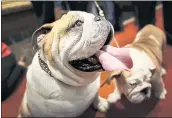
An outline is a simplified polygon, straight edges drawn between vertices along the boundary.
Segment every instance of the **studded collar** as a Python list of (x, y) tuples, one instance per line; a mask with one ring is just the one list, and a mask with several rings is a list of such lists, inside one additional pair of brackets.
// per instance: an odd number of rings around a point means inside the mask
[[(42, 69), (43, 70), (51, 77), (55, 78), (52, 74), (52, 73), (49, 68), (47, 64), (42, 60), (40, 56), (40, 52), (38, 52), (38, 57), (39, 63)], [(64, 82), (58, 79), (58, 81), (64, 84), (66, 84)], [(57, 80), (57, 79), (56, 78), (56, 80)]]
[(41, 59), (40, 54), (38, 51), (38, 57), (39, 63), (42, 69), (43, 70), (52, 77), (54, 77), (52, 74), (52, 73), (48, 67), (48, 65)]

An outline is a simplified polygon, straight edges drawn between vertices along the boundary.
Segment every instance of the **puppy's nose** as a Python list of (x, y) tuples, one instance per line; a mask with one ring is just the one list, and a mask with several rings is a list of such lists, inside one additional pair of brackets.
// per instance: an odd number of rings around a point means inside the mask
[(96, 22), (101, 20), (101, 16), (97, 16), (94, 18), (94, 22), (95, 20)]
[(145, 95), (147, 95), (148, 92), (148, 88), (143, 89), (141, 92), (142, 93)]

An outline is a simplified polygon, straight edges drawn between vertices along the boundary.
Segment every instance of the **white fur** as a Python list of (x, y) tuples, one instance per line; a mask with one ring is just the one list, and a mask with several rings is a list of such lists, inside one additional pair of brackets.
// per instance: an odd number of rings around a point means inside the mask
[(114, 79), (114, 83), (115, 87), (114, 91), (109, 95), (107, 100), (108, 100), (109, 103), (114, 103), (118, 101), (120, 98), (121, 100), (121, 93), (118, 86), (116, 79)]
[(29, 68), (27, 75), (27, 102), (29, 107), (31, 111), (30, 111), (33, 116), (39, 116), (43, 117), (47, 116), (51, 117), (55, 116), (60, 117), (74, 117), (80, 115), (85, 110), (89, 107), (95, 97), (96, 96), (98, 100), (94, 102), (94, 107), (99, 110), (103, 112), (107, 111), (108, 107), (108, 101), (100, 97), (98, 97), (97, 93), (99, 89), (100, 83), (100, 79), (99, 77), (92, 83), (86, 86), (82, 86), (78, 87), (67, 85), (58, 81), (56, 81), (52, 78), (40, 68), (37, 57), (37, 53), (33, 60), (32, 64)]
[(93, 102), (93, 106), (94, 108), (99, 110), (101, 112), (106, 112), (109, 108), (109, 104), (107, 100), (107, 99), (101, 97), (97, 95), (98, 97), (95, 98)]

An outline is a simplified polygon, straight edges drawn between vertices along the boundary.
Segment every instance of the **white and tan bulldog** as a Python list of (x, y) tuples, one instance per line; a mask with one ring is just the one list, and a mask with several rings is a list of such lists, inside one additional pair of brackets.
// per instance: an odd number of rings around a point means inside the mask
[[(35, 55), (31, 64), (28, 69), (27, 76), (27, 85), (24, 97), (19, 114), (19, 117), (73, 117), (78, 116), (84, 112), (88, 108), (92, 102), (95, 108), (103, 112), (105, 112), (108, 108), (108, 101), (98, 96), (98, 92), (100, 85), (100, 71), (105, 70), (113, 70), (122, 69), (129, 70), (132, 66), (132, 61), (128, 53), (120, 54), (120, 56), (116, 57), (107, 52), (102, 49), (103, 46), (108, 44), (115, 34), (111, 25), (108, 21), (104, 19), (99, 16), (95, 17), (94, 15), (84, 12), (76, 11), (70, 11), (59, 20), (54, 22), (50, 24), (46, 24), (41, 27), (33, 33), (34, 48), (38, 50)], [(116, 64), (110, 65), (109, 58), (105, 57), (108, 55), (113, 61), (115, 60)], [(124, 52), (129, 52), (128, 49), (120, 49)], [(114, 47), (114, 52), (118, 52), (119, 49), (116, 51)]]
[(140, 31), (138, 33), (133, 43), (125, 46), (126, 49), (127, 47), (130, 51), (130, 54), (133, 61), (133, 66), (130, 72), (128, 71), (113, 71), (110, 75), (108, 79), (112, 79), (115, 78), (114, 81), (117, 87), (112, 94), (109, 95), (108, 101), (112, 103), (117, 101), (117, 100), (121, 98), (121, 94), (124, 94), (130, 102), (135, 103), (139, 103), (146, 99), (150, 97), (151, 93), (151, 90), (153, 90), (155, 94), (156, 97), (160, 99), (165, 99), (165, 96), (167, 92), (164, 86), (163, 79), (162, 81), (162, 76), (166, 74), (166, 70), (162, 67), (163, 55), (164, 48), (166, 44), (166, 39), (165, 35), (162, 30), (152, 25), (147, 25)]

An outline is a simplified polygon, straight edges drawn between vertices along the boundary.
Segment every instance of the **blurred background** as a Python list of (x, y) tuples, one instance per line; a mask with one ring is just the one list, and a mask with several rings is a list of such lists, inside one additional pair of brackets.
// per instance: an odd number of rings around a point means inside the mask
[[(26, 65), (29, 65), (31, 63), (34, 53), (32, 49), (31, 38), (32, 33), (39, 27), (43, 24), (53, 22), (54, 20), (58, 20), (61, 16), (71, 10), (77, 10), (84, 11), (98, 15), (98, 10), (94, 2), (95, 1), (30, 1), (20, 1), (2, 0), (1, 17), (1, 23), (2, 27), (1, 31), (2, 51), (2, 77), (3, 77), (1, 81), (2, 85), (2, 93), (4, 97), (2, 103), (2, 117), (12, 117), (17, 116), (18, 111), (25, 88), (26, 80), (25, 75), (26, 69)], [(106, 114), (98, 113), (91, 109), (89, 109), (85, 112), (83, 116), (98, 117), (117, 117), (124, 116), (128, 117), (132, 116), (141, 117), (150, 117), (148, 116), (157, 117), (172, 117), (172, 103), (171, 101), (172, 97), (172, 93), (170, 90), (172, 83), (170, 79), (172, 78), (172, 58), (170, 54), (172, 54), (172, 47), (171, 49), (172, 40), (171, 35), (172, 37), (172, 16), (170, 13), (172, 10), (172, 2), (149, 1), (149, 2), (144, 1), (140, 2), (135, 1), (98, 1), (98, 3), (103, 10), (106, 17), (112, 24), (115, 30), (115, 38), (119, 43), (121, 47), (133, 41), (138, 31), (147, 24), (154, 24), (158, 27), (162, 29), (167, 35), (168, 45), (165, 51), (164, 60), (164, 64), (167, 69), (167, 74), (164, 80), (166, 84), (168, 93), (166, 100), (159, 102), (157, 100), (153, 99), (142, 104), (140, 106), (127, 103), (128, 107), (119, 109), (113, 108)], [(116, 46), (116, 45), (112, 39), (111, 45)], [(102, 75), (102, 79), (104, 79), (104, 75)]]

